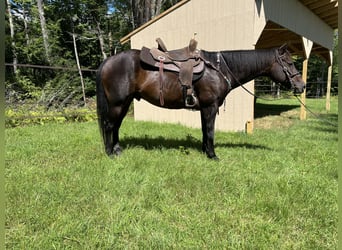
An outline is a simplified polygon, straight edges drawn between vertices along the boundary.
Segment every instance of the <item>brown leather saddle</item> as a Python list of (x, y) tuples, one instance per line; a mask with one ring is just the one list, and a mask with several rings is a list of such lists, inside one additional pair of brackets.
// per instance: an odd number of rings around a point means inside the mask
[(180, 83), (183, 87), (185, 107), (192, 108), (199, 104), (196, 96), (193, 90), (192, 83), (195, 80), (197, 80), (201, 77), (204, 70), (204, 61), (202, 60), (200, 50), (197, 49), (197, 42), (195, 39), (191, 39), (189, 45), (181, 49), (179, 49), (168, 51), (165, 45), (161, 39), (157, 38), (156, 40), (159, 48), (151, 48), (151, 49), (144, 47), (141, 50), (140, 59), (145, 63), (154, 67), (159, 68), (161, 85), (160, 91), (161, 97), (161, 105), (163, 105), (162, 95), (163, 79), (163, 74), (164, 70), (166, 70), (178, 73)]

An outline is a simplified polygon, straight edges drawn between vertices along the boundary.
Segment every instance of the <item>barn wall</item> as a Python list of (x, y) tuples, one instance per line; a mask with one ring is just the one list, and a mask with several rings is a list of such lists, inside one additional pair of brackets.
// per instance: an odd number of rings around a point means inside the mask
[[(155, 39), (160, 36), (164, 41), (168, 49), (175, 49), (186, 46), (195, 33), (199, 48), (212, 51), (242, 49), (253, 49), (265, 27), (268, 20), (272, 21), (302, 36), (304, 40), (308, 39), (330, 50), (333, 44), (333, 30), (297, 0), (241, 0), (237, 1), (229, 0), (190, 0), (161, 18), (151, 22), (152, 23), (130, 36), (132, 48), (139, 49), (143, 46), (151, 47), (156, 46)], [(245, 129), (246, 122), (253, 120), (254, 98), (241, 88), (237, 88), (228, 95), (226, 101), (226, 111), (222, 106), (216, 121), (216, 129), (227, 131), (241, 131)], [(168, 122), (179, 123), (193, 127), (200, 127), (200, 113), (186, 110), (168, 110), (155, 107), (142, 100), (139, 102), (135, 101), (135, 120), (148, 120), (160, 122)], [(249, 90), (254, 91), (254, 81), (245, 85)]]
[[(211, 51), (241, 49), (254, 49), (255, 40), (253, 26), (256, 9), (254, 0), (234, 1), (210, 0), (192, 0), (153, 23), (131, 37), (131, 47), (139, 49), (143, 46), (151, 47), (156, 46), (155, 39), (161, 37), (169, 50), (186, 46), (195, 33), (199, 48)], [(245, 130), (245, 125), (247, 121), (253, 120), (254, 112), (254, 97), (241, 88), (237, 88), (228, 95), (226, 101), (226, 109), (222, 106), (219, 111), (219, 115), (216, 120), (216, 129), (224, 131), (241, 131)], [(187, 110), (171, 110), (163, 109), (153, 106), (142, 100), (134, 102), (134, 112), (136, 120), (146, 120), (162, 122), (180, 123), (192, 127), (200, 127), (200, 113)], [(245, 85), (249, 90), (254, 91), (254, 82), (252, 81)]]

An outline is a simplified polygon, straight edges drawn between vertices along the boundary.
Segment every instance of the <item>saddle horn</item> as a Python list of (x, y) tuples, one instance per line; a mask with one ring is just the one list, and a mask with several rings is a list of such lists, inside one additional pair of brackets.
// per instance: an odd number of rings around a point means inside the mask
[(161, 39), (162, 38), (157, 38), (156, 41), (158, 45), (158, 49), (162, 51), (167, 52), (168, 51), (164, 43)]

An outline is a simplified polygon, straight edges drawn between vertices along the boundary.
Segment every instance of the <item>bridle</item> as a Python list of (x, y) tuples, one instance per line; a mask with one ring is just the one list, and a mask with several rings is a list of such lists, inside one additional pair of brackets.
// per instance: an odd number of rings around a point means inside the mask
[[(213, 65), (210, 61), (206, 60), (202, 57), (200, 57), (205, 63), (205, 64), (209, 66), (215, 70), (222, 75), (226, 82), (227, 82), (229, 90), (232, 89), (231, 82), (231, 81), (221, 70), (221, 61), (222, 61), (231, 77), (246, 91), (250, 94), (256, 97), (254, 93), (253, 93), (243, 86), (243, 85), (233, 73), (230, 69), (224, 57), (223, 57), (221, 51), (217, 52), (217, 62), (216, 60), (217, 66)], [(291, 85), (292, 89), (295, 89), (295, 86), (293, 78), (298, 75), (300, 75), (300, 72), (296, 72), (292, 73), (285, 64), (287, 64), (288, 63), (284, 61), (285, 54), (280, 55), (278, 50), (276, 50), (276, 59), (277, 63), (281, 66), (287, 78)]]
[(287, 64), (288, 63), (284, 61), (285, 53), (283, 55), (279, 55), (279, 53), (277, 50), (276, 56), (276, 60), (278, 64), (282, 67), (283, 71), (285, 74), (288, 80), (291, 84), (292, 88), (296, 87), (294, 85), (294, 83), (293, 78), (298, 75), (300, 75), (300, 72), (294, 72), (294, 73), (289, 70), (289, 68), (284, 64)]

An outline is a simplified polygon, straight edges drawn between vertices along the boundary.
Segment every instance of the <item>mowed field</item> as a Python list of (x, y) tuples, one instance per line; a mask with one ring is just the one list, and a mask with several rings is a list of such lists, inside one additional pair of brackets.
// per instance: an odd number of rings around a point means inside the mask
[(51, 123), (43, 125), (19, 127), (6, 129), (5, 175), (6, 209), (6, 249), (337, 249), (337, 145), (338, 141), (337, 126), (337, 99), (333, 99), (330, 113), (324, 111), (325, 101), (320, 99), (308, 99), (306, 104), (328, 122), (320, 120), (308, 113), (307, 121), (300, 121), (298, 100), (288, 99), (273, 102), (257, 101), (254, 134), (217, 132), (215, 138), (216, 152), (221, 161), (211, 161), (201, 151), (201, 131), (178, 125), (135, 122), (130, 116), (125, 119), (121, 129), (121, 140), (124, 151), (121, 157), (110, 159), (105, 155), (96, 122), (55, 124)]

